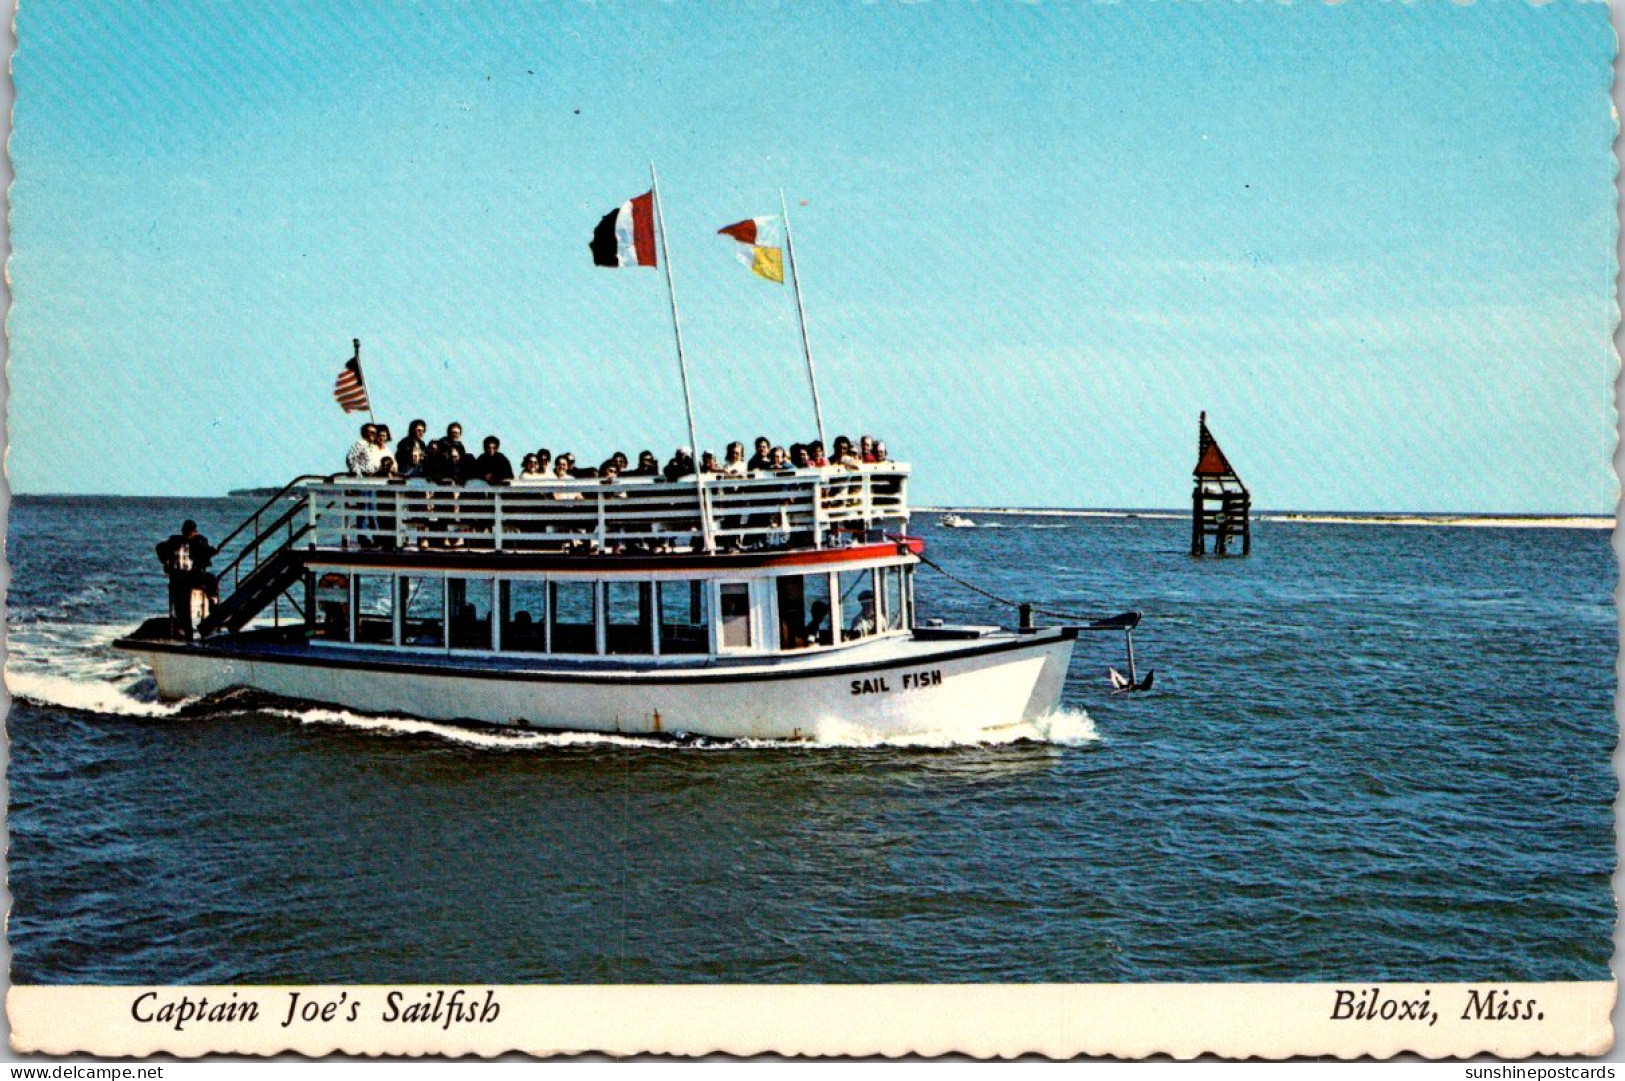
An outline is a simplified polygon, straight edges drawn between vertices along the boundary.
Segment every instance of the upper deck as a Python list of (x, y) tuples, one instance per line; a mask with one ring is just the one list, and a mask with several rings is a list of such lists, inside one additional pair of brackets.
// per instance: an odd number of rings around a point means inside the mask
[(909, 516), (906, 489), (910, 469), (901, 462), (850, 468), (809, 469), (735, 476), (709, 474), (672, 481), (646, 477), (570, 480), (517, 480), (505, 485), (438, 485), (417, 479), (336, 478), (303, 482), (299, 487), (308, 515), (307, 544), (317, 550), (392, 549), (399, 552), (443, 548), (499, 553), (628, 554), (653, 555), (792, 548), (822, 549), (878, 539), (883, 532), (904, 532)]

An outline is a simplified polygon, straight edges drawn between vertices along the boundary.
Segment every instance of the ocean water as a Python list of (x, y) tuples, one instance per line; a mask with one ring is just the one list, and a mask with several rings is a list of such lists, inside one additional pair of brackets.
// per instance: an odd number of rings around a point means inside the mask
[[(1004, 517), (958, 531), (915, 520), (934, 560), (996, 593), (1086, 614), (1143, 609), (1138, 662), (1157, 671), (1153, 694), (1111, 697), (1104, 672), (1122, 663), (1120, 635), (1081, 639), (1058, 717), (1000, 744), (877, 745), (860, 734), (815, 747), (486, 732), (238, 696), (178, 706), (155, 701), (150, 678), (107, 643), (165, 604), (152, 547), (188, 515), (219, 538), (252, 506), (239, 501), (18, 497), (10, 509), (10, 939), (16, 983), (1241, 981), (1611, 979), (1616, 565), (1606, 530), (1257, 522), (1251, 559), (1191, 560), (1181, 519)], [(1012, 622), (1001, 608), (924, 569), (917, 581), (920, 612), (953, 621)]]

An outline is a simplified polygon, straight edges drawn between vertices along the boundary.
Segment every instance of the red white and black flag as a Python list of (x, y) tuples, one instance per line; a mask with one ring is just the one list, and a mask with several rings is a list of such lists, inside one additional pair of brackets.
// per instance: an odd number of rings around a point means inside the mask
[(652, 191), (628, 200), (615, 210), (604, 216), (594, 231), (590, 246), (595, 265), (608, 267), (657, 266)]
[(361, 370), (359, 358), (359, 340), (355, 344), (355, 355), (347, 361), (337, 378), (334, 387), (334, 397), (345, 413), (370, 411), (370, 403)]

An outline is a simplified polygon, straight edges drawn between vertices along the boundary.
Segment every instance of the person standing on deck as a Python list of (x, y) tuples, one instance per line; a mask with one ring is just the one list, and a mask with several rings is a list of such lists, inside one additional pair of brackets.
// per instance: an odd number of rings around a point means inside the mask
[(488, 435), (483, 442), (483, 452), (475, 461), (471, 469), (472, 476), (482, 479), (488, 484), (505, 484), (513, 479), (514, 473), (509, 459), (500, 452), (500, 439), (494, 435)]
[(207, 573), (207, 568), (216, 551), (198, 531), (195, 521), (188, 519), (181, 525), (181, 531), (157, 545), (156, 552), (169, 580), (169, 602), (172, 631), (177, 636), (189, 640), (193, 637), (192, 596), (195, 589), (203, 589), (211, 602), (216, 601), (218, 592), (214, 577)]
[(360, 426), (360, 437), (350, 448), (346, 457), (346, 470), (352, 476), (367, 476), (376, 471), (377, 463), (371, 460), (376, 434), (376, 426), (369, 422)]

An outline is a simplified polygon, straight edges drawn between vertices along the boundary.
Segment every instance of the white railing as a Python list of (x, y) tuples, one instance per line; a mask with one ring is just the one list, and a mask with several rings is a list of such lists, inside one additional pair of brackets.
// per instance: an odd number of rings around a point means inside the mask
[(501, 551), (702, 551), (708, 535), (715, 548), (823, 547), (844, 543), (869, 532), (907, 526), (907, 464), (889, 464), (852, 470), (805, 470), (737, 477), (707, 475), (700, 484), (691, 476), (672, 483), (645, 477), (613, 480), (517, 481), (509, 485), (433, 485), (426, 482), (341, 479), (304, 485), (314, 548), (458, 548)]

